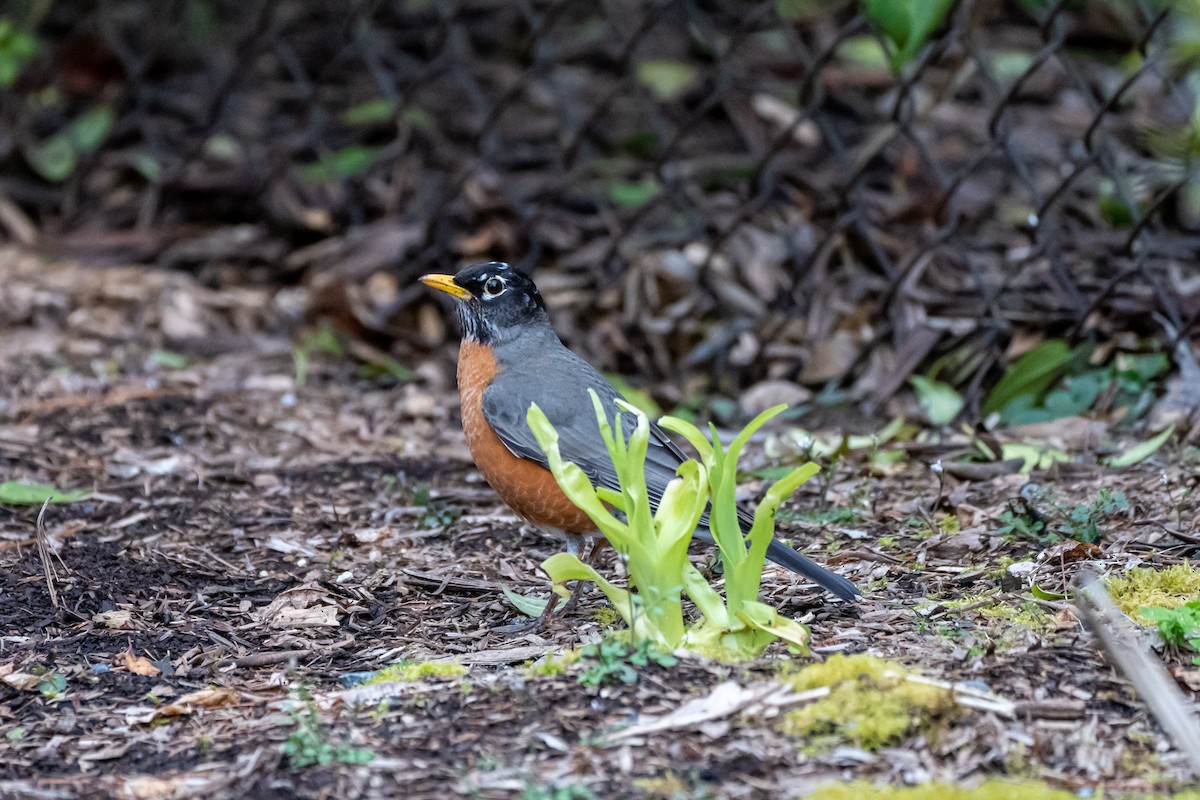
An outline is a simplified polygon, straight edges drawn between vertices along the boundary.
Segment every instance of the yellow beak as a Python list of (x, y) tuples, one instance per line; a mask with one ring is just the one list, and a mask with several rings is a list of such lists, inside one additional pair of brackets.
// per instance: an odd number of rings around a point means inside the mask
[(438, 290), (449, 294), (459, 299), (466, 299), (474, 297), (470, 292), (455, 282), (453, 276), (444, 274), (429, 274), (421, 276), (419, 280), (424, 284)]

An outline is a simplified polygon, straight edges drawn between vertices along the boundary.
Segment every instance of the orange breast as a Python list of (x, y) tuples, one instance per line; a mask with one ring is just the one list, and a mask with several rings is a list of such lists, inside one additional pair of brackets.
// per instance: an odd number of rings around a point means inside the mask
[(595, 531), (595, 524), (563, 494), (549, 470), (534, 462), (514, 455), (497, 436), (485, 419), (482, 408), (483, 392), (498, 374), (498, 366), (491, 348), (478, 343), (464, 340), (460, 348), (457, 373), (464, 433), (475, 464), (487, 482), (516, 513), (534, 524), (576, 533)]

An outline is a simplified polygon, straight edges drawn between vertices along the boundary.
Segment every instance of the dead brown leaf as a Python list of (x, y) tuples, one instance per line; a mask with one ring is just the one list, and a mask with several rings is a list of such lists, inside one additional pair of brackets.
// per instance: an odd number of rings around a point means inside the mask
[(161, 670), (152, 664), (148, 659), (143, 656), (138, 656), (133, 654), (132, 647), (122, 653), (122, 664), (126, 669), (135, 674), (145, 676), (155, 676), (160, 674)]

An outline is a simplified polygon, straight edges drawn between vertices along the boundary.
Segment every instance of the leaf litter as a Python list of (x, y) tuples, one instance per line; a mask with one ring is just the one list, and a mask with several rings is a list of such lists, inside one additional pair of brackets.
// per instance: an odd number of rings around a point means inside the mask
[[(0, 461), (4, 478), (26, 485), (89, 487), (87, 497), (46, 508), (44, 542), (52, 549), (59, 608), (52, 605), (35, 533), (38, 507), (0, 504), (0, 727), (9, 755), (0, 765), (0, 789), (11, 792), (55, 791), (85, 782), (94, 797), (389, 796), (401, 782), (408, 797), (519, 797), (530, 785), (582, 786), (597, 796), (636, 796), (647, 786), (675, 782), (722, 797), (774, 796), (836, 777), (876, 782), (973, 781), (985, 775), (1036, 777), (1068, 790), (1100, 785), (1131, 791), (1167, 790), (1187, 780), (1187, 769), (1130, 687), (1101, 656), (1060, 594), (1084, 568), (1119, 577), (1137, 568), (1181, 570), (1195, 551), (1194, 451), (1163, 442), (1120, 471), (1096, 466), (1096, 459), (1134, 446), (1110, 429), (1079, 426), (1016, 435), (1070, 456), (1028, 476), (1003, 472), (961, 477), (929, 469), (1000, 442), (987, 433), (947, 431), (935, 436), (877, 423), (873, 431), (779, 425), (749, 446), (749, 469), (764, 476), (811, 453), (826, 469), (780, 511), (780, 534), (855, 581), (867, 595), (855, 609), (829, 600), (799, 578), (771, 567), (763, 576), (763, 599), (811, 628), (814, 661), (792, 661), (779, 646), (743, 666), (681, 655), (673, 666), (648, 665), (631, 685), (580, 686), (578, 661), (535, 673), (522, 664), (598, 639), (605, 631), (602, 596), (587, 592), (574, 616), (543, 634), (512, 629), (523, 618), (502, 592), (544, 596), (547, 586), (535, 567), (561, 545), (520, 525), (478, 479), (459, 434), (447, 364), (433, 359), (406, 384), (355, 376), (351, 359), (316, 352), (298, 388), (290, 342), (271, 314), (269, 293), (240, 290), (229, 298), (177, 274), (151, 273), (138, 287), (104, 288), (114, 274), (62, 264), (10, 273), (73, 314), (70, 332), (62, 315), (30, 323), (60, 331), (52, 353), (33, 351), (0, 365)], [(778, 720), (795, 709), (835, 716), (815, 704), (838, 686), (788, 688), (788, 675), (841, 658), (877, 658), (929, 683), (917, 694), (939, 698), (929, 726), (893, 725), (878, 750), (814, 717), (790, 728)], [(1054, 491), (1061, 508), (1092, 507), (1102, 490), (1123, 493), (1132, 510), (1098, 518), (1096, 543), (1048, 542), (1001, 528), (1031, 477)], [(187, 308), (195, 331), (221, 345), (183, 360), (157, 358), (166, 308)], [(342, 678), (397, 664), (431, 678), (346, 689)], [(1181, 689), (1194, 701), (1200, 681), (1188, 655), (1162, 652)], [(91, 358), (114, 331), (123, 332), (110, 369), (93, 370)], [(295, 705), (302, 690), (312, 697), (312, 714)], [(871, 691), (898, 687), (888, 677)]]

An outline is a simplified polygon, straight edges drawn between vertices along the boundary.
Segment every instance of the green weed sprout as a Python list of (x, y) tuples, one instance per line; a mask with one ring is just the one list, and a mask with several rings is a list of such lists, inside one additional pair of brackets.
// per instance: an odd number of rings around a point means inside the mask
[[(644, 413), (621, 401), (613, 424), (597, 394), (590, 392), (601, 433), (618, 477), (620, 491), (594, 487), (582, 469), (561, 457), (556, 431), (536, 404), (530, 407), (526, 420), (546, 455), (552, 472), (567, 497), (584, 511), (625, 560), (631, 589), (616, 587), (571, 553), (556, 554), (541, 564), (561, 595), (566, 581), (585, 580), (596, 582), (628, 625), (635, 639), (649, 639), (668, 649), (684, 647), (722, 658), (752, 658), (777, 638), (801, 650), (807, 649), (808, 629), (758, 600), (766, 550), (773, 536), (775, 515), (781, 502), (819, 470), (810, 463), (796, 469), (773, 485), (757, 508), (750, 533), (744, 536), (739, 526), (735, 495), (738, 454), (755, 431), (786, 407), (781, 405), (760, 414), (724, 449), (714, 428), (711, 444), (697, 428), (678, 418), (664, 417), (659, 424), (689, 440), (701, 454), (701, 461), (689, 460), (679, 466), (676, 478), (668, 485), (655, 513), (645, 485), (644, 465), (649, 441), (649, 421)], [(710, 508), (710, 531), (724, 558), (726, 598), (722, 599), (687, 558), (687, 548), (705, 510)], [(703, 616), (689, 628), (684, 622), (681, 601), (684, 590)], [(621, 421), (621, 411), (634, 414), (637, 422), (627, 441)], [(625, 519), (618, 518), (610, 509), (622, 511)]]

